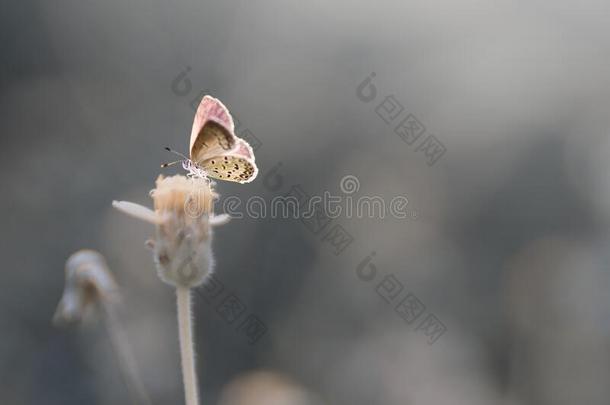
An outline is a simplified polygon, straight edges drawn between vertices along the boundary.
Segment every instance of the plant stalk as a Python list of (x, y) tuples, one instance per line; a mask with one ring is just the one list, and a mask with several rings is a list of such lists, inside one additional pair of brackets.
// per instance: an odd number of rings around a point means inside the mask
[(191, 308), (191, 293), (190, 288), (178, 286), (176, 290), (177, 296), (177, 310), (179, 334), (181, 358), (182, 373), (184, 385), (186, 405), (199, 405), (195, 361), (193, 339), (193, 326)]

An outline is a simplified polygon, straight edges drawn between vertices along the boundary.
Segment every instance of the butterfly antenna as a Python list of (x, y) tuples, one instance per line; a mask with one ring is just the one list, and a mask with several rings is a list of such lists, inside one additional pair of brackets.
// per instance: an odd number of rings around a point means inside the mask
[(184, 160), (176, 160), (178, 161), (168, 162), (170, 163), (165, 163), (161, 164), (161, 167), (164, 168), (171, 166), (172, 166), (183, 161)]
[(172, 149), (168, 147), (165, 147), (164, 149), (169, 152), (170, 152), (179, 156), (183, 159), (186, 160), (191, 160), (183, 154)]

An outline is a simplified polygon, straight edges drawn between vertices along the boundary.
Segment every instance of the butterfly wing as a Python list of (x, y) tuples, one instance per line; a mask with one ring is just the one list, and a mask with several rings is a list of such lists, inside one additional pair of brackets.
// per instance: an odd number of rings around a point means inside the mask
[(204, 96), (199, 105), (194, 120), (190, 140), (190, 159), (199, 164), (209, 157), (223, 155), (235, 148), (238, 139), (234, 134), (234, 125), (233, 120), (228, 110), (220, 100), (207, 95)]
[(236, 148), (232, 151), (206, 159), (201, 164), (208, 176), (217, 179), (242, 183), (247, 183), (252, 181), (256, 178), (258, 171), (255, 161), (253, 150), (247, 142), (241, 138), (237, 138), (236, 143)]

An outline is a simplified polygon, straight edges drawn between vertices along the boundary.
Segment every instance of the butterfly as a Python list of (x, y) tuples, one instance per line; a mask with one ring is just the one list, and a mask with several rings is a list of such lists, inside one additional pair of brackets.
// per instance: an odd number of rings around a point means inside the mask
[[(258, 173), (253, 150), (247, 141), (235, 135), (234, 130), (234, 122), (227, 108), (221, 101), (213, 97), (205, 95), (199, 104), (192, 127), (190, 139), (190, 158), (182, 161), (184, 168), (189, 172), (189, 176), (211, 178), (241, 183), (247, 183), (253, 181)], [(173, 152), (170, 148), (165, 149)], [(166, 163), (163, 167), (170, 165)]]

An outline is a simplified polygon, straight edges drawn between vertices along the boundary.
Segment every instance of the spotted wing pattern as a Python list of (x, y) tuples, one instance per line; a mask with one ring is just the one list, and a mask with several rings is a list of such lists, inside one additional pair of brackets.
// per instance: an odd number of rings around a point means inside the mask
[(236, 147), (233, 151), (204, 160), (201, 165), (206, 172), (208, 176), (217, 179), (242, 183), (247, 183), (252, 181), (257, 176), (258, 170), (255, 161), (254, 155), (251, 147), (245, 140), (238, 138)]

